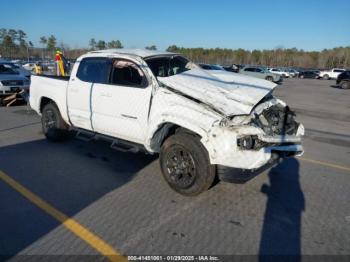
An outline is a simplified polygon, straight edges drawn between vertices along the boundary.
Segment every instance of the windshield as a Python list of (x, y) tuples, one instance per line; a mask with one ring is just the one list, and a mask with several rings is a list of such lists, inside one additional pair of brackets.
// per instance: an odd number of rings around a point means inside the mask
[(2, 64), (0, 64), (0, 74), (4, 75), (5, 74), (18, 74), (17, 72), (10, 68), (10, 66)]
[(182, 73), (197, 67), (196, 65), (184, 57), (180, 56), (166, 56), (164, 57), (156, 57), (145, 59), (146, 62), (149, 67), (153, 73), (155, 77), (167, 77)]

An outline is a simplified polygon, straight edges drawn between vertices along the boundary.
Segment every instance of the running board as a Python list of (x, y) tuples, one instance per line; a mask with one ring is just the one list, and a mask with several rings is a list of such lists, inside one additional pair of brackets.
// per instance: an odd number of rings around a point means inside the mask
[(112, 149), (124, 152), (129, 152), (136, 153), (141, 151), (147, 153), (149, 153), (143, 145), (124, 140), (116, 138), (86, 130), (77, 128), (73, 129), (76, 130), (76, 138), (82, 141), (87, 142), (94, 140), (102, 140), (107, 142), (110, 143), (110, 146)]
[(124, 141), (122, 142), (119, 140), (114, 140), (110, 146), (113, 149), (124, 152), (129, 152), (136, 153), (140, 151), (140, 149), (136, 146), (130, 143), (130, 144), (125, 143)]
[(84, 130), (78, 130), (76, 134), (76, 138), (82, 141), (88, 142), (94, 139), (96, 135), (96, 133)]

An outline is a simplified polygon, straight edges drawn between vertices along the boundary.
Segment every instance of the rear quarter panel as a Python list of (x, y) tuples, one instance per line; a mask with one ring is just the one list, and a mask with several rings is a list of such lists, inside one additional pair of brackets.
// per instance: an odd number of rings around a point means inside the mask
[(36, 111), (41, 116), (40, 107), (43, 98), (47, 98), (52, 100), (56, 104), (60, 111), (62, 117), (68, 124), (69, 122), (67, 111), (66, 96), (66, 92), (69, 81), (57, 79), (41, 76), (37, 76), (33, 75), (31, 79), (30, 92), (30, 100), (29, 98), (31, 108)]

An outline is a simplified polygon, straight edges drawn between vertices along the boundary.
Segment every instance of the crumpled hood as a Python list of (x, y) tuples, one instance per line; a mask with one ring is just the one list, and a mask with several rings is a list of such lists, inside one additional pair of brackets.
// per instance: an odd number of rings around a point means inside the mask
[(193, 69), (183, 73), (168, 77), (158, 77), (158, 79), (162, 84), (204, 103), (227, 116), (234, 115), (249, 114), (255, 105), (277, 86), (275, 84), (268, 81), (256, 78), (230, 72), (220, 71), (207, 72), (201, 69)]

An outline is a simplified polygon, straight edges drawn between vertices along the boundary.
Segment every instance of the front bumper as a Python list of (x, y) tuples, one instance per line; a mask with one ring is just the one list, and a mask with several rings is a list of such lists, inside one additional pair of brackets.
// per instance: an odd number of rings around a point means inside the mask
[[(234, 168), (252, 170), (259, 169), (272, 161), (276, 158), (302, 155), (304, 151), (300, 141), (304, 133), (304, 127), (300, 124), (295, 136), (266, 136), (260, 128), (249, 126), (245, 127), (229, 128), (231, 127), (213, 129), (210, 135), (210, 140), (202, 141), (209, 153), (211, 164)], [(252, 147), (248, 149), (243, 147), (239, 143), (239, 139), (249, 136), (255, 137), (259, 142), (257, 147)]]

